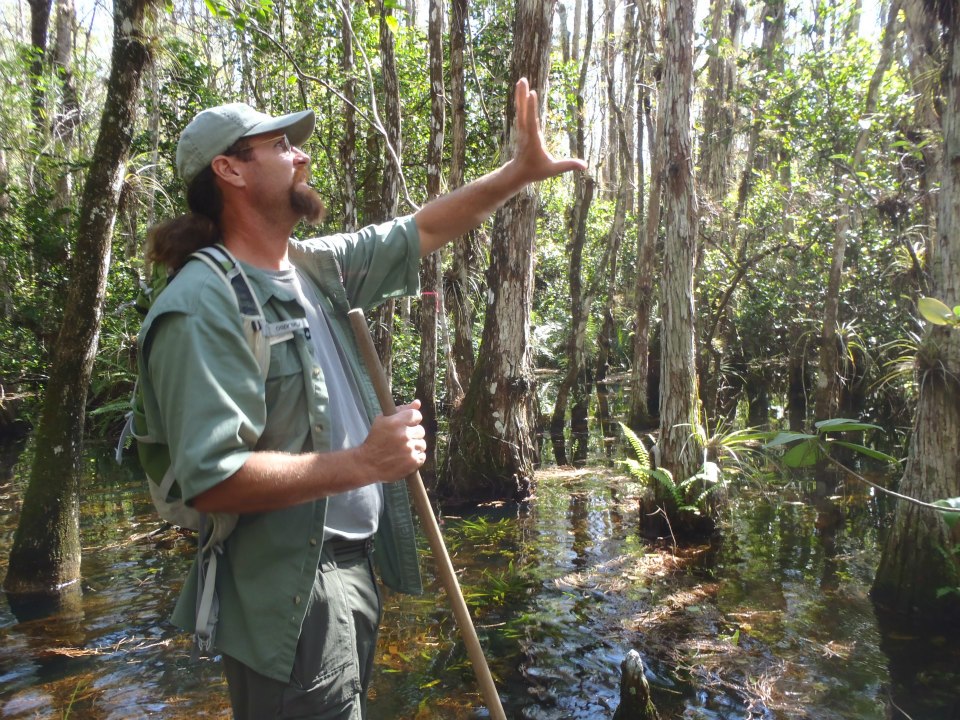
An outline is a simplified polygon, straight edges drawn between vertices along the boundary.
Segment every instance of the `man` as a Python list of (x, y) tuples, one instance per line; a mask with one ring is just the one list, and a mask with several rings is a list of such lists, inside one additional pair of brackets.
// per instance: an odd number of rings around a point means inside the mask
[[(356, 719), (364, 717), (381, 609), (371, 558), (372, 537), (381, 580), (400, 592), (421, 591), (412, 520), (404, 484), (395, 482), (417, 469), (425, 459), (425, 441), (417, 399), (388, 418), (377, 414), (375, 393), (360, 360), (345, 316), (350, 307), (371, 307), (390, 297), (417, 292), (419, 259), (475, 227), (529, 183), (586, 165), (580, 160), (555, 160), (544, 148), (534, 93), (523, 79), (516, 86), (517, 143), (515, 156), (496, 171), (426, 205), (411, 216), (349, 234), (292, 242), (289, 235), (300, 220), (318, 221), (324, 205), (308, 184), (309, 157), (298, 148), (314, 131), (312, 110), (274, 118), (237, 103), (202, 111), (183, 131), (177, 149), (177, 170), (187, 185), (191, 213), (158, 226), (150, 233), (150, 256), (180, 272), (151, 308), (140, 334), (141, 380), (149, 435), (167, 445), (184, 498), (200, 511), (239, 514), (237, 526), (227, 539), (215, 579), (220, 611), (216, 634), (236, 718)], [(307, 327), (273, 341), (265, 380), (246, 338), (230, 290), (205, 263), (185, 261), (196, 248), (221, 242), (241, 264), (269, 322), (291, 320)], [(198, 580), (195, 564), (173, 616), (176, 624), (193, 631)]]

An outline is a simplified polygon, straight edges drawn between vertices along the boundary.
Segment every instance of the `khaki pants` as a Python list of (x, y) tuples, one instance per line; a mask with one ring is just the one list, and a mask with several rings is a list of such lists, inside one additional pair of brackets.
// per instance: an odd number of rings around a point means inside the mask
[(366, 715), (366, 696), (372, 674), (381, 609), (369, 548), (360, 543), (347, 544), (326, 542), (303, 625), (291, 678), (286, 684), (263, 676), (233, 658), (222, 657), (235, 719), (240, 720), (362, 720)]

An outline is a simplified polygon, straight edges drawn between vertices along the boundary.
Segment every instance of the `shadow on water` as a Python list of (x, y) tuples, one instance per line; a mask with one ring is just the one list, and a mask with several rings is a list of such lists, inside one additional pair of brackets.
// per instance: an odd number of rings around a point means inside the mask
[[(800, 495), (732, 497), (730, 518), (715, 544), (684, 548), (651, 545), (638, 536), (637, 487), (611, 469), (594, 467), (575, 470), (550, 468), (538, 473), (537, 495), (527, 503), (441, 513), (442, 528), (510, 719), (540, 720), (610, 718), (619, 701), (619, 665), (630, 648), (642, 654), (662, 718), (767, 718), (960, 720), (957, 638), (920, 637), (878, 625), (867, 592), (878, 555), (878, 513), (870, 499), (850, 496), (817, 503)], [(190, 660), (188, 641), (166, 622), (195, 549), (191, 537), (159, 528), (133, 460), (118, 468), (106, 452), (91, 454), (83, 498), (84, 579), (72, 610), (21, 621), (0, 599), (0, 718), (178, 718), (229, 717), (224, 682), (216, 662)], [(426, 557), (428, 592), (419, 599), (386, 594), (377, 672), (370, 704), (370, 719), (483, 717), (471, 667)], [(0, 459), (0, 576), (4, 571), (26, 477), (12, 456)]]

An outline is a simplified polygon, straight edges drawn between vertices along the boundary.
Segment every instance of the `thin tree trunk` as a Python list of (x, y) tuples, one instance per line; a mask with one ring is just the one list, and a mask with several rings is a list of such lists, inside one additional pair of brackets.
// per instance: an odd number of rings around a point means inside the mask
[[(0, 255), (0, 318), (7, 319), (12, 318), (14, 311), (13, 289), (11, 281), (11, 275), (8, 268), (8, 260)], [(4, 219), (10, 207), (10, 196), (8, 189), (10, 178), (6, 152), (4, 148), (0, 147), (0, 220)]]
[(344, 97), (343, 110), (343, 138), (339, 152), (342, 171), (344, 216), (343, 225), (345, 231), (349, 233), (358, 229), (358, 217), (356, 175), (356, 148), (357, 138), (355, 98), (356, 81), (354, 75), (354, 55), (352, 25), (351, 18), (347, 15), (353, 6), (348, 2), (342, 5), (344, 16), (341, 23), (341, 34), (342, 52), (341, 67), (344, 77), (343, 93)]
[[(591, 301), (584, 291), (582, 259), (586, 240), (587, 221), (595, 187), (595, 180), (586, 171), (576, 171), (574, 175), (574, 199), (568, 224), (569, 240), (567, 244), (568, 266), (568, 280), (570, 291), (570, 325), (566, 345), (567, 369), (559, 384), (550, 425), (550, 434), (556, 460), (559, 465), (568, 465), (565, 438), (565, 420), (571, 392), (582, 401), (586, 370), (585, 363), (585, 339)], [(577, 84), (573, 97), (568, 102), (568, 132), (572, 157), (585, 157), (585, 134), (584, 91), (592, 45), (593, 1), (587, 0), (587, 32)], [(571, 40), (571, 50), (579, 57), (580, 38), (574, 34)], [(582, 388), (576, 389), (578, 382)]]
[[(419, 368), (415, 396), (420, 399), (426, 431), (427, 457), (421, 472), (432, 485), (435, 481), (436, 470), (435, 453), (437, 425), (436, 386), (438, 334), (438, 322), (443, 313), (443, 299), (440, 270), (440, 251), (435, 251), (422, 261), (420, 273), (422, 293), (420, 334), (421, 338)], [(427, 152), (427, 195), (429, 200), (439, 196), (441, 189), (441, 167), (443, 156), (445, 113), (445, 96), (443, 80), (443, 0), (430, 0), (428, 33), (431, 88), (431, 110), (430, 137)]]
[[(60, 85), (60, 100), (53, 124), (53, 137), (57, 150), (57, 155), (63, 163), (65, 169), (58, 175), (54, 202), (57, 209), (65, 209), (71, 207), (73, 190), (70, 163), (74, 142), (74, 132), (79, 122), (80, 107), (73, 81), (71, 55), (72, 54), (76, 16), (72, 0), (57, 0), (56, 31), (53, 60)], [(62, 216), (64, 222), (68, 222), (68, 216)]]
[(31, 88), (31, 109), (35, 130), (41, 138), (46, 135), (47, 121), (45, 115), (45, 94), (42, 80), (47, 49), (50, 17), (54, 0), (29, 0), (31, 13), (30, 20), (31, 50), (33, 55), (30, 66)]
[[(384, 89), (384, 109), (387, 140), (393, 148), (397, 158), (401, 158), (401, 119), (399, 89), (394, 38), (386, 19), (393, 12), (387, 1), (379, 0), (380, 15), (379, 32), (382, 76)], [(389, 300), (378, 308), (374, 332), (374, 338), (387, 379), (392, 379), (392, 352), (395, 329), (395, 300)], [(388, 161), (384, 163), (384, 174), (381, 195), (381, 221), (394, 217), (397, 211), (400, 187), (399, 169), (396, 163)]]
[[(873, 587), (873, 596), (883, 608), (935, 627), (954, 626), (960, 611), (960, 603), (953, 594), (940, 595), (940, 589), (960, 587), (960, 558), (954, 551), (960, 538), (948, 528), (940, 515), (934, 511), (901, 501), (897, 504), (893, 525), (886, 540)], [(932, 327), (925, 336), (916, 361), (920, 390), (914, 429), (899, 492), (926, 501), (960, 497), (960, 330), (947, 327)], [(944, 88), (946, 95), (942, 118), (944, 146), (938, 229), (938, 245), (931, 271), (931, 294), (953, 307), (960, 304), (960, 118), (960, 17), (952, 0), (941, 0), (938, 7), (945, 30)]]
[[(635, 158), (641, 154), (642, 142), (633, 143), (643, 137), (637, 134), (639, 108), (636, 99), (637, 76), (640, 70), (640, 57), (638, 37), (638, 17), (635, 5), (629, 4), (626, 9), (623, 62), (625, 71), (621, 137), (623, 180), (617, 196), (616, 217), (611, 227), (610, 244), (616, 243), (616, 247), (611, 249), (611, 262), (607, 276), (605, 308), (600, 332), (598, 336), (595, 378), (597, 398), (597, 416), (604, 439), (615, 436), (608, 399), (609, 392), (605, 381), (609, 367), (610, 353), (618, 320), (614, 313), (618, 292), (619, 254), (624, 235), (627, 217), (636, 213), (637, 194), (636, 179), (638, 170), (643, 173), (642, 160), (638, 166)], [(613, 96), (608, 86), (608, 96)]]
[[(744, 165), (737, 188), (737, 200), (732, 219), (726, 218), (725, 226), (730, 229), (724, 243), (735, 249), (736, 259), (741, 268), (745, 268), (749, 252), (750, 234), (741, 231), (742, 222), (758, 171), (767, 167), (772, 153), (769, 140), (764, 140), (765, 115), (758, 110), (751, 122)], [(707, 418), (712, 417), (724, 379), (721, 375), (722, 357), (712, 346), (717, 329), (726, 326), (726, 316), (731, 306), (729, 294), (720, 303), (720, 312), (714, 314), (708, 330), (701, 338), (701, 390)], [(786, 7), (784, 0), (766, 0), (762, 13), (762, 37), (759, 70), (765, 73), (782, 69), (781, 48), (783, 40)], [(707, 172), (706, 183), (724, 182), (717, 175), (726, 161), (712, 156), (720, 150), (710, 146), (713, 140), (708, 136), (703, 144), (710, 154), (703, 161)], [(705, 121), (708, 128), (725, 136), (728, 131), (725, 121), (714, 117), (713, 122)], [(769, 93), (765, 83), (758, 88), (758, 108), (762, 108)], [(710, 198), (725, 188), (712, 185), (707, 191)], [(722, 109), (711, 107), (708, 99), (707, 111), (713, 115)]]
[[(463, 401), (464, 387), (473, 372), (474, 359), (473, 346), (473, 328), (474, 312), (469, 285), (474, 263), (472, 233), (456, 239), (452, 245), (452, 255), (449, 279), (451, 313), (453, 320), (453, 335), (451, 351), (448, 361), (447, 386), (448, 405), (453, 411)], [(466, 122), (464, 54), (468, 13), (467, 0), (452, 0), (450, 36), (450, 63), (451, 153), (449, 179), (449, 188), (453, 190), (463, 185), (466, 156)]]
[(574, 197), (574, 204), (570, 213), (568, 253), (568, 280), (570, 288), (570, 323), (566, 352), (567, 369), (559, 385), (550, 426), (551, 439), (557, 463), (561, 465), (567, 465), (564, 435), (566, 412), (570, 395), (583, 398), (582, 386), (578, 391), (577, 386), (584, 384), (586, 371), (585, 358), (586, 332), (592, 298), (583, 286), (583, 253), (586, 242), (586, 225), (595, 185), (593, 178), (586, 171), (576, 171)]
[[(658, 100), (656, 124), (652, 121), (651, 114), (647, 112), (648, 145), (650, 156), (650, 186), (645, 223), (638, 234), (637, 266), (636, 270), (633, 363), (631, 375), (631, 387), (630, 408), (628, 424), (637, 431), (648, 429), (654, 424), (649, 405), (650, 391), (649, 379), (650, 333), (651, 316), (656, 299), (654, 289), (654, 270), (657, 241), (661, 219), (662, 173), (664, 150), (660, 137), (664, 127), (666, 105), (662, 102), (662, 91)], [(647, 99), (652, 94), (647, 89), (642, 93)], [(649, 32), (649, 23), (644, 25), (645, 31)], [(644, 103), (646, 109), (649, 100)]]
[[(603, 137), (605, 141), (601, 149), (601, 156), (605, 159), (602, 175), (602, 197), (607, 198), (612, 197), (619, 182), (619, 135), (616, 128), (616, 122), (612, 112), (607, 112)], [(601, 50), (602, 54), (601, 66), (602, 78), (615, 78), (616, 46), (615, 21), (616, 7), (615, 0), (605, 0), (604, 7), (604, 37)]]
[(11, 594), (57, 594), (62, 587), (78, 582), (80, 572), (79, 485), (84, 464), (82, 453), (85, 406), (99, 335), (116, 210), (134, 128), (141, 76), (149, 60), (148, 40), (143, 33), (147, 0), (115, 0), (113, 48), (106, 98), (92, 164), (83, 190), (77, 236), (77, 251), (71, 263), (69, 293), (61, 329), (54, 348), (51, 375), (45, 390), (43, 409), (36, 435), (36, 451), (10, 558), (4, 589)]
[[(151, 64), (149, 71), (149, 91), (151, 99), (149, 129), (151, 160), (151, 166), (148, 171), (149, 184), (150, 186), (147, 190), (147, 206), (146, 221), (147, 227), (152, 227), (156, 222), (156, 198), (158, 187), (157, 179), (158, 175), (157, 171), (160, 161), (160, 145), (161, 99), (159, 81), (159, 74), (155, 64)], [(136, 250), (138, 256), (143, 256), (142, 250), (140, 246)], [(149, 277), (148, 271), (144, 276)], [(145, 270), (149, 271), (149, 266)]]
[[(447, 467), (448, 492), (462, 497), (525, 498), (531, 493), (537, 450), (535, 439), (535, 383), (529, 338), (529, 320), (532, 304), (533, 255), (538, 199), (536, 188), (530, 185), (496, 213), (491, 244), (491, 263), (488, 274), (489, 299), (480, 353), (465, 401), (451, 423), (450, 446)], [(537, 92), (543, 118), (551, 41), (551, 22), (556, 0), (517, 0), (511, 73), (512, 84), (525, 76)], [(513, 154), (515, 109), (512, 93), (507, 104), (508, 155)]]

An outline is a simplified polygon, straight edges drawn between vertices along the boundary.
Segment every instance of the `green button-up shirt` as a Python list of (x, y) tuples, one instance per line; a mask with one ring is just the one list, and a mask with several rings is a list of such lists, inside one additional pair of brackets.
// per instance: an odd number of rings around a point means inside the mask
[[(148, 432), (156, 441), (168, 445), (174, 470), (185, 500), (192, 499), (237, 472), (253, 451), (322, 452), (330, 450), (327, 387), (303, 331), (273, 346), (266, 382), (245, 337), (233, 293), (203, 262), (188, 262), (155, 302), (140, 331), (140, 373)], [(215, 647), (262, 674), (285, 683), (289, 678), (320, 555), (327, 502), (322, 499), (274, 511), (242, 515), (227, 542), (215, 578), (220, 608)], [(419, 238), (412, 216), (360, 231), (305, 241), (290, 241), (290, 259), (319, 289), (321, 303), (357, 383), (370, 419), (380, 412), (373, 386), (360, 358), (346, 315), (352, 307), (370, 308), (391, 297), (418, 292)], [(384, 509), (377, 534), (376, 559), (383, 583), (401, 592), (422, 592), (413, 523), (404, 482), (384, 483)], [(281, 293), (268, 274), (244, 264), (251, 286), (261, 302), (267, 322), (304, 317), (295, 297)], [(189, 631), (194, 631), (197, 578), (196, 562), (185, 584), (173, 616), (174, 623)]]

